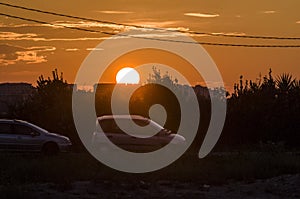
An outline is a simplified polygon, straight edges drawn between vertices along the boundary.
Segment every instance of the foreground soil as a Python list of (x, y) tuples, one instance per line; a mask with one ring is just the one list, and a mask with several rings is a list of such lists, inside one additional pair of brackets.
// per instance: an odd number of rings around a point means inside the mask
[(1, 198), (28, 198), (26, 199), (37, 198), (49, 199), (53, 198), (58, 199), (62, 198), (63, 199), (67, 198), (71, 199), (80, 198), (90, 199), (99, 198), (205, 198), (209, 199), (220, 198), (228, 198), (232, 199), (239, 198), (243, 198), (250, 199), (254, 198), (258, 199), (271, 198), (277, 199), (282, 198), (300, 198), (300, 174), (294, 175), (285, 175), (268, 179), (254, 180), (251, 182), (230, 182), (225, 185), (211, 185), (192, 182), (179, 182), (167, 181), (147, 182), (143, 181), (135, 182), (123, 182), (119, 183), (108, 181), (100, 181), (96, 182), (90, 181), (81, 181), (57, 184), (50, 183), (19, 185), (7, 185), (1, 187)]

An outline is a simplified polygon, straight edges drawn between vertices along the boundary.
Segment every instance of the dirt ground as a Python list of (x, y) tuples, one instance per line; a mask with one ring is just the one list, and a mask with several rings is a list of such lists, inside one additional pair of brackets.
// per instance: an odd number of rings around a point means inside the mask
[(183, 182), (160, 181), (151, 183), (142, 181), (132, 183), (132, 182), (117, 183), (108, 181), (99, 182), (81, 181), (71, 183), (59, 184), (48, 183), (40, 184), (22, 185), (7, 187), (2, 187), (1, 192), (2, 198), (38, 198), (49, 199), (53, 198), (58, 199), (68, 199), (83, 198), (87, 199), (102, 198), (190, 198), (205, 198), (209, 199), (220, 198), (228, 198), (233, 199), (237, 198), (250, 199), (254, 198), (259, 199), (272, 198), (276, 199), (283, 198), (300, 198), (300, 174), (295, 175), (286, 175), (264, 180), (257, 180), (250, 182), (232, 182), (225, 185), (213, 186), (206, 184)]

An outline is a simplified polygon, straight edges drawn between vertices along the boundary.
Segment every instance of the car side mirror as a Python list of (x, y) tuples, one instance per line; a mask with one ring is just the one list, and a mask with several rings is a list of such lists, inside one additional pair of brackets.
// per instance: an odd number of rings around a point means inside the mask
[(159, 132), (158, 135), (159, 136), (166, 136), (167, 135), (167, 131), (163, 130)]

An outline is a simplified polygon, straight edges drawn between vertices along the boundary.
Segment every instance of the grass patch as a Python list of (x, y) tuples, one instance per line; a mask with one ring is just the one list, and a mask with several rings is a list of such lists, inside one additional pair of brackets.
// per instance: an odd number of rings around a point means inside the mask
[(289, 174), (300, 173), (300, 156), (294, 153), (278, 153), (252, 152), (250, 153), (231, 153), (219, 155), (210, 155), (203, 159), (199, 159), (191, 155), (186, 155), (167, 167), (158, 171), (144, 174), (129, 174), (111, 169), (100, 163), (87, 153), (72, 153), (62, 154), (52, 157), (46, 157), (39, 154), (24, 154), (4, 153), (0, 154), (0, 183), (5, 186), (16, 184), (43, 182), (53, 182), (63, 189), (68, 189), (72, 181), (88, 180), (94, 182), (109, 180), (110, 181), (133, 181), (131, 182), (168, 180), (177, 181), (189, 181), (212, 184), (223, 184), (233, 180), (241, 180), (250, 181), (256, 179), (267, 178), (285, 174)]

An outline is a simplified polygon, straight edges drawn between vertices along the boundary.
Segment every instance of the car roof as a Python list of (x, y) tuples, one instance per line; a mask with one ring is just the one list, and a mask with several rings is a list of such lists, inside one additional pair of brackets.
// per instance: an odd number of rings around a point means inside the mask
[(27, 122), (22, 120), (14, 119), (0, 119), (0, 122), (16, 123), (29, 123)]
[(98, 120), (113, 119), (129, 119), (144, 120), (149, 120), (149, 119), (139, 115), (104, 115), (102, 116), (97, 118)]

